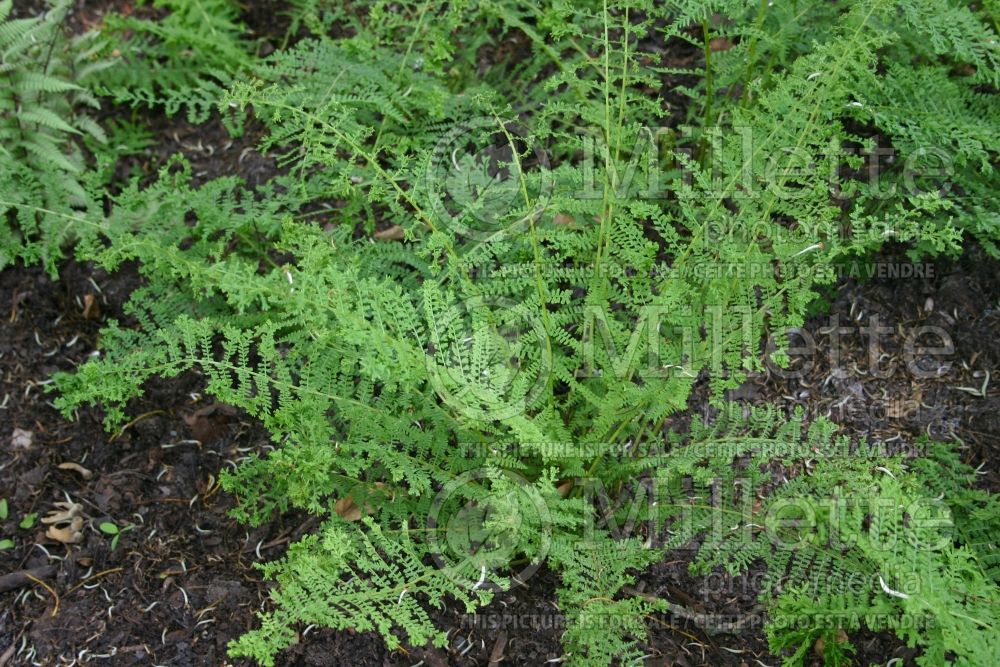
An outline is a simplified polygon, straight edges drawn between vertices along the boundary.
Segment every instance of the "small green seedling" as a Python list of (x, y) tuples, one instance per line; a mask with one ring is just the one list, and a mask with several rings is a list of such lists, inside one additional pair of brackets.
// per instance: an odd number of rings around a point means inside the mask
[(27, 530), (32, 528), (35, 524), (37, 520), (38, 516), (38, 512), (33, 512), (25, 515), (19, 523), (19, 528)]
[[(0, 520), (6, 520), (9, 515), (9, 507), (6, 499), (0, 499)], [(15, 546), (15, 543), (12, 539), (6, 538), (1, 540), (0, 541), (0, 551), (8, 550)]]
[(122, 534), (136, 528), (136, 524), (129, 524), (126, 526), (120, 528), (115, 523), (109, 522), (103, 522), (99, 525), (99, 529), (104, 533), (112, 536), (111, 549), (115, 549)]

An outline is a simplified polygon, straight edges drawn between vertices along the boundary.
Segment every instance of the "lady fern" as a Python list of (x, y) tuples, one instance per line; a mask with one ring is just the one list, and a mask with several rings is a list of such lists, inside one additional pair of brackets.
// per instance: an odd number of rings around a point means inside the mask
[[(795, 661), (822, 636), (834, 662), (847, 650), (838, 633), (872, 623), (821, 624), (835, 612), (866, 613), (926, 650), (926, 660), (975, 660), (994, 638), (992, 556), (968, 526), (965, 547), (877, 549), (872, 540), (911, 530), (906, 514), (873, 517), (855, 505), (839, 535), (855, 541), (843, 551), (823, 547), (832, 535), (797, 531), (777, 511), (804, 512), (827, 521), (841, 497), (922, 508), (926, 495), (905, 460), (861, 458), (827, 422), (782, 421), (767, 412), (692, 428), (691, 435), (663, 434), (667, 417), (685, 408), (695, 379), (709, 376), (715, 402), (758, 364), (764, 334), (800, 324), (833, 263), (876, 250), (889, 238), (910, 242), (915, 252), (955, 252), (968, 231), (988, 245), (997, 238), (991, 201), (967, 194), (988, 192), (997, 143), (989, 115), (996, 69), (992, 30), (968, 9), (941, 2), (957, 32), (910, 0), (808, 1), (786, 6), (728, 0), (720, 2), (402, 3), (405, 25), (388, 17), (389, 3), (319, 15), (320, 3), (302, 3), (312, 35), (260, 62), (244, 63), (242, 50), (225, 48), (226, 67), (212, 70), (211, 96), (187, 78), (178, 84), (199, 110), (237, 70), (253, 74), (232, 84), (221, 105), (251, 110), (269, 129), (261, 147), (277, 154), (287, 173), (254, 190), (227, 176), (194, 188), (183, 162), (165, 167), (154, 184), (126, 186), (77, 250), (109, 270), (134, 259), (149, 282), (127, 306), (138, 328), (107, 327), (101, 357), (58, 379), (60, 408), (101, 401), (113, 426), (149, 378), (199, 371), (209, 393), (263, 421), (278, 447), (265, 458), (253, 458), (224, 479), (248, 522), (294, 506), (324, 516), (322, 527), (264, 570), (281, 584), (260, 628), (232, 645), (233, 652), (270, 663), (301, 622), (376, 630), (391, 645), (444, 640), (427, 611), (450, 596), (471, 610), (546, 563), (563, 578), (558, 595), (570, 611), (565, 646), (575, 664), (606, 664), (615, 657), (639, 655), (647, 615), (678, 609), (632, 590), (635, 575), (670, 549), (701, 540), (695, 570), (768, 565), (772, 646)], [(917, 159), (930, 140), (955, 159), (954, 188), (880, 190), (856, 177), (867, 156), (847, 151), (847, 143), (874, 150), (873, 127), (890, 135), (902, 157)], [(483, 72), (478, 58), (488, 41), (479, 25), (524, 45)], [(654, 94), (679, 75), (691, 104), (682, 116)], [(915, 95), (929, 81), (952, 87), (948, 103), (916, 105)], [(665, 49), (697, 49), (703, 60), (682, 69), (661, 61)], [(626, 534), (638, 517), (653, 531), (668, 527), (665, 545)], [(650, 485), (661, 497), (636, 514), (621, 504)], [(851, 571), (882, 578), (863, 592), (841, 590)], [(224, 21), (224, 46), (237, 38), (232, 8), (221, 8), (210, 27)], [(984, 498), (966, 495), (959, 515), (993, 510)], [(778, 465), (803, 472), (784, 484), (769, 471)], [(913, 595), (893, 587), (912, 574), (923, 588)], [(927, 522), (917, 539), (939, 539), (941, 525)], [(904, 626), (914, 616), (936, 623), (920, 632)], [(974, 68), (965, 79), (944, 74), (959, 65)], [(906, 174), (890, 170), (885, 181), (905, 184)], [(976, 640), (956, 647), (954, 633), (969, 633)]]
[[(785, 665), (801, 665), (815, 646), (820, 646), (826, 664), (848, 664), (847, 655), (854, 650), (843, 634), (864, 628), (892, 632), (923, 651), (918, 664), (987, 664), (1000, 637), (995, 610), (999, 590), (989, 568), (992, 540), (985, 545), (968, 532), (965, 513), (970, 493), (981, 504), (980, 517), (992, 524), (998, 515), (994, 503), (961, 485), (935, 484), (946, 491), (938, 498), (928, 493), (928, 473), (942, 464), (968, 475), (972, 470), (957, 463), (949, 447), (935, 444), (929, 459), (886, 459), (835, 434), (832, 424), (820, 421), (804, 429), (800, 415), (783, 424), (767, 412), (752, 415), (748, 421), (727, 414), (710, 427), (694, 424), (688, 443), (650, 461), (657, 472), (657, 486), (666, 490), (668, 547), (679, 547), (700, 538), (692, 570), (703, 574), (721, 566), (734, 575), (761, 561), (767, 567), (760, 597), (769, 616), (768, 637), (772, 651), (785, 654)], [(783, 470), (799, 470), (791, 479), (777, 479), (771, 462), (781, 461)]]
[(77, 138), (89, 135), (97, 144), (106, 141), (103, 129), (84, 111), (84, 107), (100, 107), (88, 86), (94, 77), (113, 63), (98, 56), (102, 46), (95, 34), (69, 38), (63, 24), (70, 2), (56, 2), (43, 14), (34, 18), (10, 19), (12, 1), (0, 2), (0, 217), (0, 269), (20, 258), (27, 262), (42, 261), (49, 272), (53, 274), (65, 248), (81, 231), (74, 221), (82, 214), (96, 215), (99, 211), (89, 190), (84, 154)]
[(204, 122), (218, 103), (230, 82), (248, 67), (252, 59), (252, 43), (244, 38), (247, 30), (240, 20), (238, 4), (229, 0), (153, 0), (152, 8), (166, 13), (155, 18), (140, 18), (138, 14), (112, 14), (105, 18), (106, 31), (112, 38), (114, 51), (120, 55), (121, 65), (105, 72), (97, 87), (98, 92), (109, 97), (117, 104), (135, 107), (159, 107), (168, 115), (173, 115), (183, 108), (190, 123)]

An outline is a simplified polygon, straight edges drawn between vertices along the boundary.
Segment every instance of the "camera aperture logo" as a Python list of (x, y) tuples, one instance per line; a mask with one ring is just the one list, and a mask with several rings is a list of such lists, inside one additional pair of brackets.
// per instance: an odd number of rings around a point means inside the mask
[(474, 239), (485, 239), (508, 230), (515, 230), (544, 210), (553, 190), (553, 182), (546, 152), (525, 135), (518, 123), (503, 121), (492, 114), (461, 122), (443, 135), (436, 144), (426, 168), (425, 184), (434, 214), (457, 234)]
[[(465, 589), (494, 589), (508, 576), (524, 583), (538, 570), (548, 554), (552, 539), (552, 520), (548, 507), (538, 489), (522, 476), (514, 472), (492, 468), (482, 468), (465, 472), (446, 484), (434, 498), (428, 518), (429, 544), (436, 565)], [(510, 563), (523, 556), (526, 564), (518, 570), (510, 571)]]
[(547, 385), (552, 369), (552, 357), (546, 330), (538, 312), (524, 303), (501, 297), (472, 297), (438, 311), (429, 313), (428, 321), (431, 343), (427, 356), (428, 373), (432, 387), (446, 405), (469, 419), (488, 422), (506, 419), (525, 412), (538, 402)]

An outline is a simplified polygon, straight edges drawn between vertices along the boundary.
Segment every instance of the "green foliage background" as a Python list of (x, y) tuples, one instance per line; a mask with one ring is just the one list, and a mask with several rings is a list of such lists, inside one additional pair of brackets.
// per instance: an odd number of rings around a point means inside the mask
[[(572, 664), (601, 665), (641, 656), (647, 615), (671, 610), (668, 603), (631, 593), (636, 574), (673, 548), (699, 542), (695, 572), (764, 563), (771, 575), (765, 596), (770, 647), (798, 665), (823, 637), (827, 664), (843, 664), (853, 649), (838, 640), (838, 630), (891, 630), (922, 651), (921, 664), (983, 664), (998, 642), (994, 538), (998, 509), (946, 446), (925, 461), (861, 457), (823, 420), (808, 425), (767, 412), (664, 434), (666, 418), (685, 409), (695, 379), (708, 377), (716, 404), (759, 364), (764, 334), (799, 326), (838, 262), (875, 252), (889, 241), (906, 243), (914, 257), (960, 253), (973, 240), (996, 257), (999, 53), (996, 6), (934, 0), (619, 2), (290, 2), (283, 45), (266, 58), (229, 0), (163, 0), (148, 15), (108, 17), (104, 34), (67, 39), (61, 26), (65, 3), (44, 17), (2, 24), (0, 203), (10, 234), (0, 242), (0, 261), (43, 261), (54, 273), (65, 249), (110, 271), (136, 260), (144, 280), (126, 306), (139, 327), (108, 323), (100, 358), (56, 379), (61, 409), (100, 402), (114, 428), (148, 379), (194, 370), (204, 375), (208, 393), (261, 419), (279, 446), (265, 458), (252, 458), (223, 481), (242, 500), (236, 515), (251, 523), (296, 506), (325, 517), (321, 528), (262, 569), (281, 584), (259, 627), (233, 643), (232, 652), (270, 664), (303, 624), (378, 631), (390, 646), (446, 641), (427, 610), (455, 599), (472, 612), (525, 569), (545, 565), (560, 575), (559, 601), (571, 621), (563, 642)], [(113, 149), (83, 106), (103, 104), (185, 113), (196, 124), (217, 113), (235, 133), (250, 116), (267, 128), (259, 149), (279, 155), (280, 174), (252, 189), (230, 175), (196, 186), (182, 157), (165, 164), (156, 177), (107, 188), (115, 151), (141, 150), (141, 124), (117, 126)], [(648, 531), (670, 530), (666, 545), (617, 534), (583, 482), (623, 498), (638, 481), (665, 492), (639, 516)], [(743, 483), (762, 491), (762, 518), (790, 506), (828, 524), (835, 507), (848, 549), (833, 549), (820, 529), (779, 549), (782, 525), (739, 513)], [(913, 527), (907, 511), (873, 517), (874, 506), (917, 507), (941, 493), (948, 521)], [(761, 471), (768, 462), (813, 461), (812, 473), (778, 487)], [(877, 141), (890, 142), (897, 158), (874, 181), (863, 176)], [(352, 522), (333, 509), (347, 497), (366, 516)], [(859, 592), (844, 583), (858, 572), (879, 585)], [(737, 526), (720, 534), (718, 519), (733, 511)], [(403, 242), (372, 242), (387, 228)], [(846, 496), (865, 500), (842, 509), (835, 501)]]

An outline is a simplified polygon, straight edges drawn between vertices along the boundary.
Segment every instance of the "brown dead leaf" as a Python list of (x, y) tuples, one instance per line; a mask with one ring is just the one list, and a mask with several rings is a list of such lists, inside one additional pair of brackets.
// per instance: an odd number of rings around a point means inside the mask
[(345, 496), (334, 503), (334, 511), (343, 518), (348, 521), (358, 521), (361, 517), (361, 511), (350, 496)]
[(574, 485), (574, 479), (570, 479), (565, 481), (564, 481), (557, 486), (556, 489), (560, 496), (564, 498), (569, 494)]
[(84, 480), (89, 480), (93, 478), (93, 472), (79, 464), (74, 462), (65, 462), (56, 466), (60, 469), (67, 470), (72, 470), (80, 474)]
[[(356, 521), (360, 519), (362, 515), (368, 515), (373, 513), (374, 509), (371, 504), (365, 503), (363, 513), (361, 508), (357, 505), (354, 499), (355, 491), (352, 492), (335, 502), (333, 510), (340, 516), (348, 521)], [(391, 496), (385, 484), (381, 482), (375, 482), (372, 489), (360, 489), (360, 487), (356, 487), (359, 491), (358, 495), (370, 496), (376, 493), (380, 493), (389, 497)]]
[(575, 219), (571, 216), (566, 214), (558, 213), (553, 217), (553, 221), (555, 224), (571, 226), (575, 225)]
[(11, 440), (11, 446), (15, 449), (25, 449), (30, 447), (33, 442), (33, 432), (24, 430), (19, 428), (15, 428), (12, 433)]
[[(819, 657), (823, 657), (825, 653), (826, 643), (823, 636), (821, 636), (816, 641), (813, 648), (815, 654)], [(839, 628), (834, 638), (835, 644), (841, 644), (848, 641), (849, 638), (846, 632), (843, 628)]]
[(74, 503), (63, 501), (54, 503), (55, 509), (50, 510), (41, 520), (44, 524), (58, 524), (70, 522), (81, 514), (83, 507), (78, 503)]
[(497, 636), (492, 649), (489, 659), (488, 667), (495, 667), (503, 662), (505, 657), (504, 654), (508, 639), (507, 632), (502, 630), (501, 630)]
[(41, 520), (44, 524), (49, 524), (46, 534), (47, 537), (65, 544), (76, 544), (83, 540), (82, 530), (83, 526), (83, 519), (80, 515), (82, 511), (82, 505), (66, 501), (55, 502), (55, 509), (50, 510)]
[(195, 487), (199, 494), (204, 496), (213, 494), (216, 486), (216, 479), (213, 474), (209, 473), (205, 479), (200, 479), (196, 480)]
[(204, 444), (212, 443), (223, 435), (224, 429), (230, 418), (238, 415), (238, 410), (231, 406), (219, 403), (212, 403), (187, 415), (183, 415), (183, 420), (188, 427), (194, 439)]
[(733, 48), (734, 44), (729, 40), (723, 37), (717, 37), (710, 40), (709, 47), (712, 52), (720, 52), (727, 51)]
[(93, 293), (87, 293), (83, 298), (84, 305), (83, 314), (84, 319), (91, 320), (95, 320), (100, 318), (100, 305)]
[(398, 225), (393, 225), (385, 229), (374, 233), (374, 238), (378, 240), (387, 240), (402, 241), (404, 238), (404, 229)]
[(56, 525), (50, 525), (45, 533), (47, 537), (65, 544), (75, 544), (81, 542), (84, 537), (82, 533), (83, 521), (82, 517), (76, 516), (64, 527), (59, 527)]

